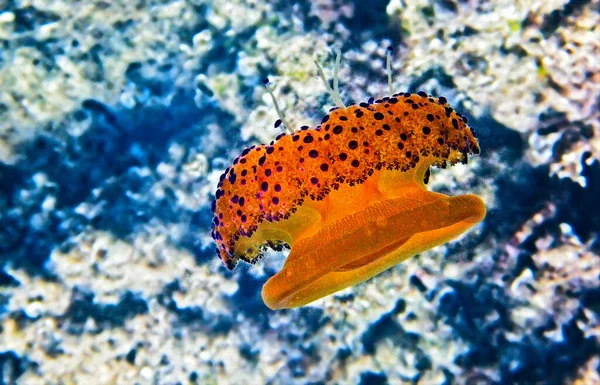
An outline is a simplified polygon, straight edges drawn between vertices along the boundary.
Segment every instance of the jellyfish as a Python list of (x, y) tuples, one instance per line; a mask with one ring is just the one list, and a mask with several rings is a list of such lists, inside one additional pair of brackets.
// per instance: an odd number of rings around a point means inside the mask
[[(469, 155), (480, 154), (480, 147), (465, 117), (450, 107), (445, 97), (434, 97), (421, 91), (393, 93), (388, 55), (387, 67), (390, 95), (348, 106), (343, 104), (337, 88), (337, 70), (333, 90), (324, 78), (321, 67), (317, 65), (324, 83), (337, 105), (313, 129), (305, 126), (294, 132), (280, 134), (271, 143), (246, 148), (220, 178), (212, 207), (214, 214), (211, 234), (216, 243), (218, 256), (228, 268), (233, 269), (239, 260), (255, 264), (269, 247), (279, 251), (289, 248), (290, 252), (281, 269), (264, 284), (262, 291), (263, 302), (271, 309), (300, 307), (343, 289), (365, 281), (415, 255), (456, 238), (484, 219), (486, 211), (483, 201), (474, 194), (451, 196), (427, 190), (427, 184), (431, 167), (445, 168), (458, 163), (467, 163)], [(280, 118), (275, 125), (286, 122), (277, 105)]]

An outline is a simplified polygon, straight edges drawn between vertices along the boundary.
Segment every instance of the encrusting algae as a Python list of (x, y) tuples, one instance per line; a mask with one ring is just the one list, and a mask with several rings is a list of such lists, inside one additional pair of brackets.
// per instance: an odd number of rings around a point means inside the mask
[(336, 71), (333, 90), (323, 81), (338, 105), (322, 118), (321, 124), (314, 128), (304, 127), (290, 134), (280, 134), (271, 144), (248, 147), (221, 176), (213, 204), (212, 235), (218, 246), (218, 255), (227, 267), (232, 269), (239, 259), (252, 263), (258, 260), (267, 246), (277, 250), (292, 248), (282, 270), (267, 281), (262, 290), (263, 301), (272, 309), (298, 307), (350, 286), (363, 282), (414, 255), (455, 238), (485, 218), (485, 208), (481, 198), (471, 194), (453, 197), (426, 190), (430, 166), (445, 167), (459, 162), (466, 163), (469, 155), (481, 152), (478, 143), (467, 123), (467, 118), (453, 110), (443, 97), (434, 98), (421, 91), (415, 94), (404, 92), (346, 107), (338, 96)]

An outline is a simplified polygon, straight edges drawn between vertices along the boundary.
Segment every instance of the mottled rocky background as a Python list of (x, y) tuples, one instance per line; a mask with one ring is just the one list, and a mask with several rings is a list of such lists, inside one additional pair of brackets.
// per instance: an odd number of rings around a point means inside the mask
[[(596, 0), (390, 0), (350, 1), (133, 0), (129, 1), (0, 0), (0, 384), (430, 384), (434, 385), (551, 384), (600, 385), (600, 117), (600, 2)], [(443, 95), (469, 119), (482, 144), (482, 154), (467, 165), (433, 172), (431, 188), (451, 195), (468, 191), (481, 195), (490, 209), (486, 220), (467, 236), (414, 258), (368, 282), (296, 310), (271, 312), (260, 301), (260, 288), (285, 257), (274, 252), (257, 266), (242, 265), (230, 273), (216, 258), (209, 234), (210, 202), (219, 175), (244, 147), (274, 138), (275, 109), (260, 82), (269, 75), (281, 106), (294, 125), (313, 124), (333, 105), (316, 75), (313, 59), (317, 56), (330, 76), (333, 47), (342, 48), (341, 86), (343, 99), (357, 101), (385, 93), (384, 53), (388, 45), (394, 46), (395, 89)]]

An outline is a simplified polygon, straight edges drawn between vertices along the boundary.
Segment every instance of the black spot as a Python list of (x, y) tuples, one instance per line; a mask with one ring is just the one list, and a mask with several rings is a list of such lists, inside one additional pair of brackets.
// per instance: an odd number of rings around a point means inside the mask
[(137, 350), (134, 348), (133, 348), (126, 354), (125, 358), (127, 362), (132, 365), (135, 365), (135, 359), (137, 354)]
[(399, 150), (403, 150), (404, 148), (404, 144), (402, 142), (398, 142), (397, 146)]
[(279, 119), (274, 123), (274, 127), (277, 128), (282, 124), (282, 123), (281, 119)]
[(450, 116), (453, 111), (454, 110), (450, 107), (446, 107), (445, 109), (446, 117), (450, 117)]
[(426, 292), (428, 289), (427, 287), (419, 277), (415, 275), (411, 275), (411, 277), (409, 279), (409, 283), (422, 293)]
[(353, 167), (357, 167), (361, 164), (360, 163), (357, 159), (354, 159), (351, 163), (351, 164)]
[(341, 153), (339, 154), (339, 158), (341, 161), (345, 161), (347, 158), (347, 154), (345, 153)]
[(390, 126), (387, 124), (385, 124), (382, 126), (384, 130), (388, 131), (390, 130)]
[(273, 197), (272, 200), (273, 204), (277, 205), (279, 202), (279, 198), (277, 197)]
[(446, 104), (447, 103), (447, 99), (444, 97), (442, 96), (438, 98), (438, 102), (442, 105)]
[(403, 141), (406, 141), (407, 139), (407, 135), (405, 133), (401, 133), (400, 135), (400, 139)]
[(280, 184), (276, 184), (274, 185), (274, 189), (276, 192), (280, 192), (281, 190), (282, 189)]
[(309, 157), (313, 158), (317, 158), (318, 156), (318, 151), (313, 149), (309, 151)]
[(269, 147), (266, 149), (266, 153), (268, 154), (272, 154), (275, 151), (273, 147)]
[(357, 148), (358, 146), (358, 142), (355, 140), (353, 140), (348, 143), (348, 147), (353, 150)]
[(268, 182), (264, 181), (266, 182), (262, 182), (261, 186), (261, 190), (265, 192), (268, 190)]
[(292, 135), (292, 140), (295, 142), (299, 140), (300, 138), (300, 136), (298, 135), (294, 135), (293, 137)]
[(340, 125), (338, 125), (333, 128), (333, 133), (337, 135), (342, 133), (343, 129), (344, 128)]
[(412, 156), (411, 152), (409, 151), (406, 152), (406, 157), (409, 158)]
[(360, 373), (360, 379), (358, 383), (360, 385), (388, 385), (388, 379), (385, 373), (379, 372), (368, 371)]
[(438, 144), (443, 145), (444, 143), (444, 139), (440, 137), (437, 139)]
[(325, 163), (321, 164), (320, 167), (321, 171), (325, 172), (328, 171), (328, 165)]
[(413, 110), (414, 109), (418, 109), (419, 108), (418, 104), (414, 103), (412, 105)]
[(384, 115), (382, 113), (378, 112), (377, 111), (374, 115), (374, 119), (378, 120), (382, 120), (384, 117)]
[(360, 118), (364, 115), (363, 111), (359, 110), (356, 110), (355, 112), (355, 116), (358, 118)]
[(321, 123), (322, 124), (326, 123), (329, 120), (330, 116), (328, 115), (326, 115), (322, 118)]
[(338, 118), (342, 121), (346, 121), (349, 119), (345, 116), (341, 116)]
[(427, 126), (423, 127), (422, 130), (423, 134), (427, 135), (431, 133), (431, 129)]
[(357, 133), (358, 132), (358, 128), (356, 127), (352, 127), (351, 131), (353, 132), (351, 133)]
[(272, 173), (271, 169), (266, 169), (265, 172), (265, 176), (269, 177), (269, 175), (270, 177)]
[(379, 136), (383, 135), (383, 131), (379, 129), (378, 130), (377, 129), (375, 133), (378, 137)]
[(454, 117), (452, 120), (452, 124), (455, 129), (458, 129), (459, 128), (458, 123), (458, 122)]
[(313, 142), (313, 137), (310, 135), (306, 135), (308, 136), (305, 136), (303, 140), (305, 144), (306, 143), (310, 143)]
[(313, 176), (310, 180), (313, 185), (319, 184), (318, 183), (318, 178), (314, 177)]
[(432, 122), (433, 120), (434, 122), (434, 116), (431, 114), (427, 114), (427, 119)]

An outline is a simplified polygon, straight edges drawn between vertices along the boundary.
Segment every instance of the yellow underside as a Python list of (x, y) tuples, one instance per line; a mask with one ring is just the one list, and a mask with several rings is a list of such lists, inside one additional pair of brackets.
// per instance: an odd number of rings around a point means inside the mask
[(389, 171), (378, 171), (363, 184), (354, 186), (343, 185), (339, 190), (333, 191), (322, 201), (307, 200), (289, 220), (273, 223), (263, 222), (251, 238), (240, 241), (235, 249), (244, 250), (251, 245), (269, 240), (281, 240), (290, 244), (291, 251), (281, 271), (269, 279), (263, 288), (262, 295), (266, 305), (272, 309), (298, 307), (350, 286), (363, 282), (414, 255), (451, 240), (466, 231), (484, 218), (485, 208), (480, 198), (471, 194), (455, 197), (427, 191), (422, 181), (426, 165), (409, 172)]

